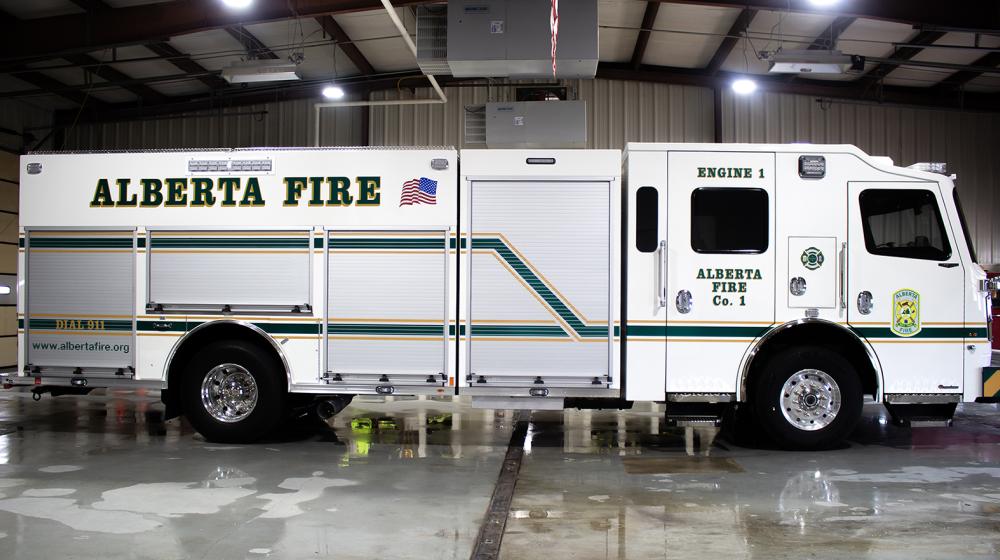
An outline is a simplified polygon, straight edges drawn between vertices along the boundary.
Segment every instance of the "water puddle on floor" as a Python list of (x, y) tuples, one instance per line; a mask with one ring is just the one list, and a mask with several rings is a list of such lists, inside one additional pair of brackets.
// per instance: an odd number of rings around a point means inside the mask
[(629, 474), (683, 474), (706, 473), (741, 473), (746, 471), (732, 458), (696, 456), (680, 456), (678, 457), (652, 458), (644, 457), (626, 457), (622, 459), (625, 472)]

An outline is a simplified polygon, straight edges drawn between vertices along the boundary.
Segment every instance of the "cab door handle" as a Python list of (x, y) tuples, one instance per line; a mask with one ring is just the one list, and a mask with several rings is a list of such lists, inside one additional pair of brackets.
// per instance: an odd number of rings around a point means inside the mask
[(938, 266), (944, 268), (952, 268), (956, 267), (960, 264), (958, 263), (938, 263)]

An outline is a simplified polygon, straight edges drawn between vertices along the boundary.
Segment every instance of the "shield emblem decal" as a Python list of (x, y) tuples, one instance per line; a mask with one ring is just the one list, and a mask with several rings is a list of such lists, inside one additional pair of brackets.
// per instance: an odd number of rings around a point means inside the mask
[(892, 299), (893, 303), (893, 317), (891, 329), (893, 333), (899, 336), (908, 337), (913, 336), (919, 333), (921, 329), (920, 314), (920, 298), (919, 293), (911, 289), (902, 289), (895, 292)]

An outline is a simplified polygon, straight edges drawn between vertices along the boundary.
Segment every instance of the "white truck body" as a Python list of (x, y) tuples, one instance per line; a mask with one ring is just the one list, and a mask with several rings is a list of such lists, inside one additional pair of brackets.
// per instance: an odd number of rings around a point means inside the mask
[(971, 401), (983, 396), (983, 370), (990, 358), (986, 275), (972, 257), (949, 177), (895, 166), (848, 145), (629, 144), (624, 156), (615, 150), (463, 150), (447, 148), (243, 149), (233, 150), (33, 154), (22, 157), (19, 317), (19, 375), (45, 386), (143, 385), (176, 392), (194, 346), (235, 335), (258, 341), (279, 360), (288, 392), (323, 395), (384, 394), (471, 395), (485, 404), (549, 409), (588, 399), (716, 404), (748, 401), (753, 371), (781, 347), (805, 343), (842, 345), (867, 394), (885, 403), (934, 404)]

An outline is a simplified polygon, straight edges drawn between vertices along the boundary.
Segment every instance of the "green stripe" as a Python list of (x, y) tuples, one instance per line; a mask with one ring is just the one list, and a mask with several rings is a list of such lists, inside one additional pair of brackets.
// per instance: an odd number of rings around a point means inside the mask
[(738, 327), (722, 326), (678, 326), (656, 325), (627, 325), (626, 330), (627, 336), (676, 337), (705, 337), (728, 338), (756, 338), (767, 332), (772, 327), (758, 326), (742, 326)]
[(330, 237), (330, 249), (422, 249), (426, 248), (435, 249), (444, 249), (445, 244), (443, 237), (439, 238), (352, 238)]
[(226, 238), (163, 238), (153, 237), (151, 241), (153, 249), (160, 248), (290, 248), (309, 249), (309, 238)]
[(968, 328), (958, 327), (926, 327), (913, 336), (903, 337), (895, 333), (890, 328), (872, 327), (851, 327), (853, 331), (864, 338), (875, 339), (922, 338), (953, 338), (957, 339), (968, 338), (987, 338), (988, 334), (987, 329)]
[(82, 238), (78, 237), (66, 238), (46, 237), (30, 238), (30, 248), (127, 248), (132, 249), (134, 240), (130, 237), (126, 238)]
[(423, 324), (361, 324), (327, 323), (327, 329), (329, 334), (372, 334), (395, 335), (433, 335), (440, 336), (443, 332), (443, 325)]

